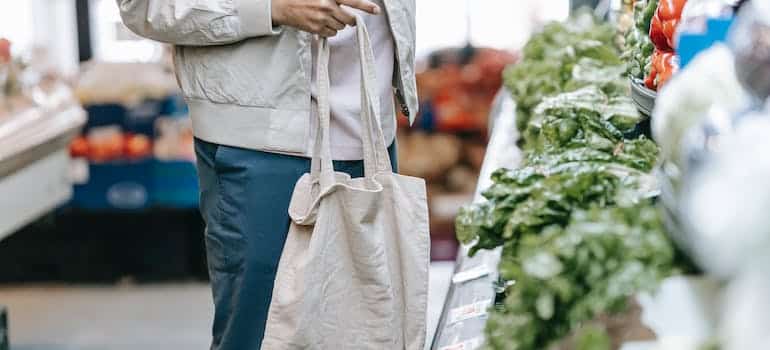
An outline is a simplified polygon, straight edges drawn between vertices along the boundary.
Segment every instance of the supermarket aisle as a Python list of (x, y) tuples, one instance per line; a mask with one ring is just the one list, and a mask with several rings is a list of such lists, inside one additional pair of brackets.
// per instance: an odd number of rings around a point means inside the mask
[(130, 287), (40, 287), (0, 289), (0, 300), (9, 307), (9, 331), (12, 350), (72, 350), (187, 349), (204, 349), (209, 339), (207, 332), (211, 311), (209, 289), (203, 284), (173, 285)]
[[(0, 287), (0, 302), (8, 306), (10, 313), (11, 350), (179, 350), (205, 349), (209, 341), (208, 331), (211, 320), (210, 290), (206, 284), (186, 284), (113, 287)], [(429, 319), (429, 330), (435, 327), (453, 268), (453, 263), (434, 263), (431, 269)]]

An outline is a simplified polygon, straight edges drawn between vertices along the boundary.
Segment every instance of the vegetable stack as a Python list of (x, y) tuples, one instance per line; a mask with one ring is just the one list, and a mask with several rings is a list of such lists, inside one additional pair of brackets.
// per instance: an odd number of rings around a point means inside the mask
[[(597, 25), (589, 14), (581, 14), (569, 23), (553, 23), (546, 25), (542, 32), (531, 39), (523, 49), (523, 59), (517, 64), (512, 66), (503, 73), (504, 84), (513, 95), (517, 103), (517, 124), (520, 131), (526, 129), (534, 108), (544, 97), (557, 94), (567, 90), (574, 90), (592, 81), (588, 79), (606, 79), (601, 75), (579, 74), (586, 72), (585, 67), (621, 66), (621, 62), (613, 48), (606, 44), (612, 42), (614, 33), (610, 25)], [(575, 66), (582, 60), (580, 67)], [(579, 75), (573, 74), (576, 69)]]
[(655, 48), (652, 58), (652, 66), (649, 74), (645, 80), (645, 84), (648, 88), (657, 90), (660, 87), (664, 85), (679, 68), (679, 62), (674, 50), (676, 46), (674, 42), (677, 27), (687, 0), (661, 0), (650, 23), (649, 37)]
[[(625, 76), (628, 67), (622, 63), (614, 46), (612, 29), (583, 15), (563, 24), (549, 24), (542, 33), (535, 35), (525, 47), (523, 61), (505, 71), (505, 83), (517, 102), (517, 118), (525, 160), (519, 169), (501, 169), (492, 174), (493, 185), (483, 193), (486, 201), (464, 207), (457, 219), (458, 240), (471, 246), (471, 255), (482, 249), (502, 248), (500, 271), (505, 287), (503, 301), (493, 309), (487, 324), (487, 349), (536, 350), (547, 349), (602, 315), (622, 311), (628, 299), (640, 291), (654, 289), (661, 279), (675, 273), (678, 266), (674, 246), (663, 231), (660, 218), (650, 198), (656, 191), (655, 178), (650, 175), (658, 155), (658, 147), (646, 137), (627, 137), (642, 118), (631, 101)], [(585, 342), (585, 349), (595, 350), (610, 349), (610, 342)], [(606, 339), (592, 327), (590, 339)]]
[(636, 0), (634, 3), (634, 15), (635, 25), (626, 33), (625, 42), (626, 48), (621, 57), (624, 61), (629, 62), (628, 69), (628, 75), (639, 80), (643, 80), (649, 75), (651, 67), (651, 60), (655, 47), (649, 37), (651, 21), (657, 9), (658, 4), (658, 0)]

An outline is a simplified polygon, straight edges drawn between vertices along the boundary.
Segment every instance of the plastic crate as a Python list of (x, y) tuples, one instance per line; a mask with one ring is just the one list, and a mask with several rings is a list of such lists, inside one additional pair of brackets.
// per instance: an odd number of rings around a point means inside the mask
[(160, 113), (161, 115), (170, 116), (176, 116), (187, 115), (190, 111), (182, 95), (176, 94), (170, 96), (163, 100)]
[(136, 106), (131, 107), (127, 112), (123, 125), (124, 130), (128, 132), (153, 136), (155, 135), (155, 121), (162, 113), (164, 102), (163, 100), (147, 100)]
[(431, 132), (435, 131), (436, 127), (436, 119), (435, 110), (433, 105), (431, 101), (425, 101), (420, 105), (419, 125), (420, 129), (426, 131)]
[(100, 104), (98, 105), (91, 105), (85, 106), (88, 116), (87, 122), (85, 126), (86, 131), (92, 128), (114, 125), (123, 126), (124, 122), (126, 119), (127, 111), (124, 106), (116, 104)]
[(199, 190), (197, 174), (194, 163), (187, 161), (155, 161), (153, 168), (153, 192), (152, 201), (155, 206), (175, 208), (197, 208), (199, 200)]
[(141, 210), (150, 206), (153, 194), (153, 160), (143, 160), (134, 162), (115, 162), (99, 164), (89, 164), (89, 172), (88, 181), (84, 184), (74, 186), (74, 193), (72, 203), (74, 207), (91, 210)]
[(88, 113), (88, 120), (85, 127), (86, 131), (92, 128), (104, 126), (115, 125), (119, 126), (127, 132), (137, 133), (150, 136), (154, 135), (154, 120), (166, 110), (177, 110), (182, 107), (175, 106), (175, 102), (170, 102), (168, 98), (162, 100), (147, 100), (135, 106), (128, 107), (118, 104), (108, 104), (88, 105), (85, 108)]

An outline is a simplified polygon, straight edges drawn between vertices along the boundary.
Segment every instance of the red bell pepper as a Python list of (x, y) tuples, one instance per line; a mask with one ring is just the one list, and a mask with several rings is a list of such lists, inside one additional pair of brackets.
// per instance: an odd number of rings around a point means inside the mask
[(649, 88), (655, 90), (665, 84), (679, 69), (679, 63), (676, 55), (672, 52), (664, 52), (656, 49), (652, 58), (652, 65), (650, 75), (645, 80), (645, 85)]
[(651, 21), (650, 30), (649, 36), (651, 41), (655, 46), (656, 50), (660, 50), (669, 51), (673, 49), (668, 45), (668, 41), (664, 32), (663, 31), (663, 25), (660, 19), (657, 15), (654, 15)]
[(664, 51), (671, 51), (675, 48), (674, 38), (678, 24), (681, 18), (682, 12), (687, 0), (661, 0), (651, 22), (650, 31), (650, 38), (657, 49)]
[(645, 80), (645, 85), (651, 89), (656, 89), (664, 84), (679, 68), (679, 64), (674, 52), (675, 45), (674, 41), (677, 27), (680, 21), (683, 9), (688, 0), (660, 0), (659, 4), (651, 21), (649, 36), (656, 49), (653, 54), (650, 74)]

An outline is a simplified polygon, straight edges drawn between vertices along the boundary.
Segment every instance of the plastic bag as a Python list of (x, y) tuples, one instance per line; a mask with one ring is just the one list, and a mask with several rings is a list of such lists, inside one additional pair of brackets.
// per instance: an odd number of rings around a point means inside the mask
[(735, 55), (735, 65), (738, 78), (741, 83), (757, 100), (759, 105), (770, 96), (770, 1), (751, 1), (740, 10), (728, 38), (728, 43)]

